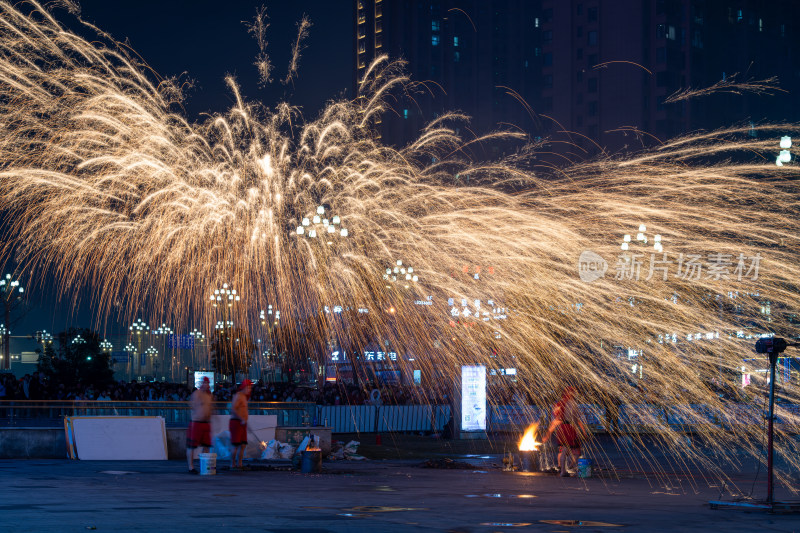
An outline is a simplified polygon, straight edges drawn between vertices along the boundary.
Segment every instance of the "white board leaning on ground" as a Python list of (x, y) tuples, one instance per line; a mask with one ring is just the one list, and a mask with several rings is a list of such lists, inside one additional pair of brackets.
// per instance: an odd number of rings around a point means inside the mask
[(106, 417), (98, 416), (84, 417), (78, 416), (65, 418), (65, 426), (69, 458), (84, 460), (167, 460), (167, 444), (164, 417)]

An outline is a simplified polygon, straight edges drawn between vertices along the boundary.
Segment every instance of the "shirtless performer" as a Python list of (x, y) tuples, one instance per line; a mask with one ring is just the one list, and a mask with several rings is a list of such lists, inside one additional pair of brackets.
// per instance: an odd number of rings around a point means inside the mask
[(193, 462), (196, 455), (196, 450), (200, 447), (200, 453), (206, 453), (211, 445), (210, 428), (210, 421), (212, 401), (212, 396), (210, 390), (210, 382), (208, 376), (203, 378), (200, 388), (195, 390), (191, 395), (189, 399), (189, 405), (191, 409), (191, 421), (187, 433), (187, 461), (190, 473), (195, 474), (199, 472), (193, 467)]
[(233, 449), (231, 457), (231, 469), (243, 469), (242, 463), (247, 441), (248, 402), (252, 389), (252, 383), (249, 379), (245, 379), (239, 386), (239, 391), (233, 396), (231, 404), (231, 415), (229, 423), (229, 427)]

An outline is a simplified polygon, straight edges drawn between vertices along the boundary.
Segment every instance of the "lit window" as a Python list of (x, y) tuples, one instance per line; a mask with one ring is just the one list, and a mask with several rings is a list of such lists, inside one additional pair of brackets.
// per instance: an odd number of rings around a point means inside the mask
[(403, 117), (404, 119), (408, 119), (408, 115), (409, 115), (408, 109), (404, 109), (403, 112)]
[(440, 40), (439, 35), (433, 35), (432, 38), (432, 46), (436, 46), (438, 45)]
[(589, 31), (588, 34), (588, 45), (592, 46), (593, 45), (597, 45), (598, 32), (596, 31)]
[(539, 23), (540, 25), (539, 19), (537, 16), (534, 20), (534, 26), (535, 28), (539, 28)]
[(453, 41), (453, 45), (454, 47), (458, 47), (459, 45), (459, 38), (458, 36), (454, 36)]
[(432, 30), (433, 31), (440, 31), (440, 22), (437, 20), (433, 20), (431, 24)]
[(454, 62), (459, 62), (460, 58), (460, 53), (459, 51), (455, 51), (454, 54)]

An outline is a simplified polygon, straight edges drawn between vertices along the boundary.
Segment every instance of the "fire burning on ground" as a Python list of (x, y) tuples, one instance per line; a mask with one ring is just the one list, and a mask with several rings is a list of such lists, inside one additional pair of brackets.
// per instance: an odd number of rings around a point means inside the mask
[(542, 443), (536, 440), (536, 435), (538, 428), (538, 422), (528, 427), (522, 437), (519, 444), (519, 451), (537, 451), (539, 447)]

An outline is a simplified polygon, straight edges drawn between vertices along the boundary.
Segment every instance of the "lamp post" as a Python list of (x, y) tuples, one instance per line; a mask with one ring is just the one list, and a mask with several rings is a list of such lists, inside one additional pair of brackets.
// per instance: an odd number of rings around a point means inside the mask
[[(169, 327), (162, 323), (162, 325), (157, 328), (152, 329), (151, 332), (154, 336), (161, 338), (162, 344), (162, 353), (167, 354), (167, 336), (173, 334), (173, 330)], [(172, 370), (170, 365), (170, 374)], [(166, 373), (166, 367), (165, 370)]]
[(194, 328), (188, 335), (193, 338), (192, 349), (192, 368), (197, 368), (197, 343), (205, 341), (206, 335), (198, 329)]
[(158, 355), (158, 350), (151, 345), (145, 352), (151, 362), (151, 367), (154, 373), (153, 375), (153, 379), (155, 382), (158, 367), (157, 360), (155, 359)]
[(132, 381), (132, 374), (133, 362), (135, 359), (137, 353), (136, 348), (133, 344), (129, 343), (125, 346), (124, 351), (128, 353), (128, 365), (130, 373), (129, 374), (129, 381)]
[(10, 369), (10, 326), (12, 310), (21, 303), (24, 292), (24, 287), (20, 284), (19, 280), (14, 279), (11, 274), (5, 274), (4, 278), (0, 279), (0, 297), (3, 303), (4, 319), (2, 334), (3, 346), (2, 369)]
[[(150, 328), (141, 318), (137, 318), (137, 319), (129, 328), (129, 330), (133, 336), (135, 336), (137, 344), (137, 354), (143, 354), (142, 347), (142, 335), (148, 333), (150, 330)], [(133, 366), (135, 365), (135, 361), (131, 361), (131, 371), (133, 374)], [(140, 362), (140, 366), (143, 366), (143, 362)]]

